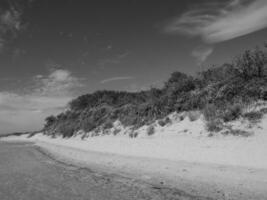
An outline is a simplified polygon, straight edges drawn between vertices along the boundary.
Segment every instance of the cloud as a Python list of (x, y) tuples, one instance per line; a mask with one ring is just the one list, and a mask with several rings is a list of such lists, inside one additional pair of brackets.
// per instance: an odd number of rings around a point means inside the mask
[(170, 22), (163, 28), (166, 33), (177, 34), (183, 34), (195, 37), (195, 36), (199, 36), (207, 43), (216, 43), (225, 41), (249, 34), (258, 31), (267, 27), (267, 0), (229, 0), (225, 2), (215, 2), (202, 4), (197, 7), (186, 12), (179, 17), (174, 19)]
[(0, 134), (6, 132), (34, 130), (42, 128), (42, 126), (46, 117), (52, 114), (56, 114), (60, 112), (65, 108), (67, 104), (74, 96), (74, 91), (83, 85), (82, 84), (80, 79), (72, 75), (70, 71), (63, 69), (51, 69), (48, 75), (37, 75), (33, 77), (31, 82), (33, 86), (28, 88), (22, 95), (18, 93), (10, 91), (0, 91)]
[(123, 76), (121, 77), (114, 77), (102, 80), (100, 83), (103, 84), (115, 81), (125, 80), (129, 80), (134, 79), (134, 77), (128, 76)]
[(42, 95), (49, 96), (61, 96), (68, 95), (73, 91), (72, 89), (82, 86), (81, 81), (81, 80), (76, 77), (72, 75), (70, 71), (63, 69), (52, 69), (51, 71), (50, 69), (50, 74), (46, 77), (42, 75), (36, 75), (34, 78), (35, 85), (34, 92), (35, 93)]
[(102, 66), (112, 64), (118, 64), (122, 62), (122, 60), (126, 58), (130, 53), (131, 52), (127, 51), (122, 53), (121, 53), (113, 56), (109, 58), (100, 59), (98, 62), (98, 65)]
[(196, 58), (198, 66), (199, 65), (200, 65), (204, 62), (205, 62), (208, 57), (213, 53), (213, 48), (211, 47), (205, 46), (201, 46), (196, 48), (192, 51), (192, 56)]

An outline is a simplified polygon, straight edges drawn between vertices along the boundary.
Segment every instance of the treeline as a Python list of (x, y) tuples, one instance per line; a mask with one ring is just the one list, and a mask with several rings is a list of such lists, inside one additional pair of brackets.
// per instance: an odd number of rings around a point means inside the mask
[(54, 135), (62, 135), (65, 137), (70, 137), (80, 130), (87, 132), (100, 128), (107, 129), (112, 127), (114, 121), (118, 120), (125, 126), (133, 126), (133, 129), (165, 117), (174, 111), (179, 112), (183, 111), (198, 110), (202, 111), (208, 122), (215, 119), (219, 121), (230, 121), (235, 119), (239, 116), (242, 105), (262, 99), (267, 101), (267, 55), (264, 49), (255, 49), (246, 51), (231, 62), (217, 67), (213, 67), (199, 73), (195, 76), (190, 76), (180, 72), (174, 72), (161, 89), (155, 88), (145, 91), (135, 92), (105, 91), (98, 91), (91, 94), (83, 95), (71, 101), (68, 106), (68, 110), (56, 116), (51, 116), (46, 119), (46, 123), (44, 127), (45, 134)]

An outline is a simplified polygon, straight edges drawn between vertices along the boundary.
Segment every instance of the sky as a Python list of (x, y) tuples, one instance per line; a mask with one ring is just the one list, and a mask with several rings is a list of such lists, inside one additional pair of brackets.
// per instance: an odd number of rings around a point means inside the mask
[(38, 130), (43, 126), (45, 117), (58, 113), (65, 109), (68, 102), (79, 95), (105, 89), (112, 90), (138, 91), (162, 86), (173, 71), (180, 71), (192, 75), (211, 66), (229, 62), (237, 55), (246, 49), (251, 49), (257, 45), (261, 46), (266, 41), (267, 29), (267, 0), (157, 0), (59, 0), (1, 0), (0, 5), (0, 133), (19, 131)]

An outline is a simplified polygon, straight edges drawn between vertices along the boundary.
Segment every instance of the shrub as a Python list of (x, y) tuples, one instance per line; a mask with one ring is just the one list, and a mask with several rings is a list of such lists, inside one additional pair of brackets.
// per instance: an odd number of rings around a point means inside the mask
[(99, 136), (100, 135), (102, 131), (100, 127), (98, 127), (94, 129), (91, 136), (94, 137), (95, 136)]
[(155, 127), (152, 125), (150, 125), (147, 129), (147, 135), (150, 136), (154, 134), (155, 132)]
[(161, 127), (164, 127), (166, 124), (164, 120), (159, 120), (158, 123)]
[(250, 112), (244, 113), (243, 116), (245, 118), (249, 120), (249, 121), (256, 122), (260, 120), (261, 118), (262, 120), (263, 114), (261, 111), (252, 111)]
[(79, 126), (80, 126), (81, 129), (86, 132), (89, 132), (96, 128), (96, 125), (92, 123), (90, 119), (86, 119), (82, 121), (81, 121)]
[(213, 104), (208, 104), (202, 111), (206, 121), (212, 121), (216, 119), (220, 120), (221, 119), (225, 122), (233, 121), (242, 115), (242, 111), (243, 105), (240, 103), (235, 103), (231, 104), (229, 103), (222, 102), (217, 105)]
[(89, 137), (89, 134), (84, 132), (83, 134), (82, 132), (82, 136), (81, 139), (84, 140), (84, 139)]
[(188, 117), (190, 121), (195, 121), (199, 119), (200, 117), (200, 113), (197, 111), (189, 111), (188, 113)]
[(96, 133), (100, 133), (102, 130), (100, 126), (99, 126), (95, 128), (94, 131)]
[(267, 114), (267, 108), (263, 108), (259, 111), (263, 114)]
[(253, 135), (253, 133), (246, 131), (238, 129), (231, 129), (229, 134), (236, 136), (239, 136), (248, 137), (252, 135)]
[(134, 132), (134, 137), (135, 139), (138, 135), (138, 132)]
[(209, 121), (213, 120), (218, 117), (218, 110), (217, 112), (218, 108), (213, 104), (207, 104), (203, 110), (202, 111), (203, 114), (205, 119), (207, 120), (205, 121)]
[(136, 132), (132, 131), (129, 135), (130, 138), (136, 138), (138, 136), (138, 132)]
[(103, 126), (103, 129), (111, 129), (113, 127), (113, 123), (110, 121), (106, 122)]
[(173, 72), (171, 75), (171, 76), (167, 82), (165, 84), (165, 89), (169, 90), (169, 92), (179, 93), (184, 91), (185, 92), (192, 90), (195, 88), (195, 83), (194, 85), (193, 77), (189, 76), (186, 74), (179, 72)]
[(113, 135), (115, 136), (122, 130), (120, 129), (119, 129), (115, 128), (113, 132)]
[(224, 112), (223, 112), (222, 117), (224, 121), (224, 122), (228, 122), (236, 119), (241, 116), (242, 112), (242, 108), (241, 104), (237, 103), (238, 104), (231, 105), (226, 107)]
[(262, 90), (260, 96), (261, 94), (261, 99), (265, 101), (267, 101), (267, 90), (265, 87), (265, 90)]
[(220, 121), (216, 120), (210, 120), (212, 121), (207, 121), (206, 124), (206, 129), (210, 132), (218, 132), (222, 130), (223, 129), (222, 124)]
[(182, 121), (183, 121), (185, 117), (182, 115), (180, 117), (179, 115), (179, 120)]
[(171, 121), (169, 117), (166, 117), (166, 118), (158, 121), (158, 124), (162, 127), (163, 127), (167, 124), (171, 123)]
[(62, 124), (60, 124), (57, 128), (58, 132), (63, 135), (64, 139), (65, 137), (69, 138), (67, 137), (72, 137), (74, 135), (75, 131), (75, 124), (69, 123), (71, 124), (64, 123)]
[(103, 135), (110, 135), (111, 133), (110, 129), (104, 129), (102, 132)]
[(56, 122), (56, 117), (52, 115), (50, 116), (45, 119), (46, 123), (45, 126), (48, 127), (52, 125)]
[(165, 123), (167, 124), (172, 122), (170, 118), (168, 117), (165, 118)]

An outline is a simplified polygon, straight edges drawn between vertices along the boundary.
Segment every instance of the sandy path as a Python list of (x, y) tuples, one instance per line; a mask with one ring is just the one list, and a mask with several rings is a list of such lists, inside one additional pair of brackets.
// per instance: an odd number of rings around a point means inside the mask
[(229, 166), (205, 164), (181, 162), (176, 162), (165, 160), (147, 158), (133, 157), (89, 151), (85, 151), (74, 148), (39, 142), (38, 145), (48, 153), (60, 160), (74, 163), (80, 166), (87, 167), (95, 171), (111, 174), (119, 174), (125, 177), (130, 177), (153, 185), (161, 191), (170, 188), (175, 188), (179, 191), (184, 191), (185, 194), (190, 194), (193, 196), (203, 196), (215, 199), (240, 199), (244, 200), (248, 199), (259, 200), (267, 199), (267, 169), (257, 169), (241, 167), (233, 167)]
[(45, 153), (29, 143), (22, 143), (18, 144), (14, 143), (0, 143), (0, 199), (3, 200), (55, 200), (109, 200), (132, 200), (136, 199), (153, 200), (169, 199), (194, 200), (198, 199), (201, 200), (209, 199), (186, 194), (180, 190), (167, 188), (158, 188), (153, 185), (143, 182), (139, 180), (131, 179), (109, 173), (97, 173), (87, 168), (76, 167), (73, 165), (69, 165), (56, 161)]

